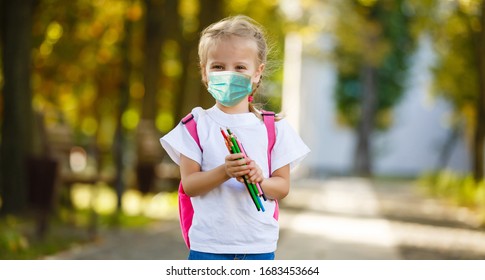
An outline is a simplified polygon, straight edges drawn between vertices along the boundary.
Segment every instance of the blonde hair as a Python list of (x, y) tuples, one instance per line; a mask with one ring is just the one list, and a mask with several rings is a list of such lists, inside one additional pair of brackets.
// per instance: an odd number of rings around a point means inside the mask
[[(231, 36), (235, 36), (254, 40), (257, 45), (257, 58), (259, 64), (267, 64), (268, 48), (263, 27), (250, 17), (242, 15), (230, 17), (225, 18), (218, 22), (212, 24), (202, 31), (199, 43), (198, 52), (201, 68), (203, 69), (207, 63), (208, 49), (222, 39), (226, 39)], [(249, 110), (262, 119), (261, 110), (257, 108), (251, 101), (249, 104)], [(253, 96), (259, 87), (264, 76), (262, 73), (260, 79), (252, 94)]]

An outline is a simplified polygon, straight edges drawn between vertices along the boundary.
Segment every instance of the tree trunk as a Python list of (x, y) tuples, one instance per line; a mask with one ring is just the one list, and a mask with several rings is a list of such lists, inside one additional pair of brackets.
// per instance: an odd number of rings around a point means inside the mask
[(197, 35), (188, 39), (180, 37), (179, 43), (181, 47), (183, 73), (180, 82), (180, 95), (176, 96), (175, 107), (175, 116), (178, 121), (187, 114), (193, 108), (199, 106), (206, 108), (212, 106), (215, 102), (211, 95), (207, 92), (206, 87), (201, 81), (200, 67), (199, 63), (198, 50), (199, 35), (201, 31), (211, 24), (219, 20), (223, 17), (223, 6), (224, 2), (220, 0), (200, 0), (199, 25)]
[[(223, 7), (224, 1), (220, 0), (200, 0), (200, 6), (201, 8), (199, 16), (199, 33), (211, 24), (216, 22), (222, 19), (224, 15), (223, 12)], [(208, 92), (205, 85), (200, 82), (201, 78), (200, 73), (195, 77), (197, 77), (199, 90), (198, 89), (199, 99), (199, 106), (202, 106), (203, 108), (207, 108), (215, 104), (213, 97)]]
[(376, 107), (377, 96), (376, 95), (376, 78), (377, 72), (375, 68), (368, 65), (364, 65), (361, 72), (362, 86), (361, 114), (360, 121), (357, 128), (357, 143), (355, 155), (355, 171), (357, 175), (367, 177), (372, 175), (372, 150), (371, 139), (374, 126), (374, 118)]
[[(182, 66), (182, 74), (178, 81), (177, 93), (173, 94), (174, 102), (173, 106), (174, 110), (173, 112), (176, 123), (189, 112), (191, 108), (197, 104), (198, 100), (195, 98), (189, 98), (187, 87), (190, 82), (188, 73), (195, 70), (190, 68), (194, 66), (189, 63), (195, 63), (194, 65), (198, 65), (197, 55), (190, 52), (194, 50), (194, 47), (197, 43), (197, 34), (184, 34), (180, 16), (178, 12), (179, 0), (175, 0), (173, 1), (168, 1), (166, 5), (167, 11), (167, 15), (164, 27), (166, 28), (165, 32), (169, 38), (175, 40), (178, 44), (180, 49), (179, 50), (180, 58)], [(199, 66), (196, 66), (196, 72)]]
[(130, 78), (132, 70), (132, 66), (130, 58), (130, 44), (132, 36), (133, 24), (132, 20), (127, 17), (124, 23), (124, 37), (120, 47), (122, 56), (122, 66), (120, 84), (120, 95), (117, 116), (117, 125), (114, 137), (113, 146), (113, 155), (116, 169), (115, 182), (114, 182), (117, 195), (117, 210), (121, 212), (122, 206), (122, 195), (125, 189), (125, 184), (123, 176), (125, 168), (124, 161), (124, 154), (126, 143), (126, 137), (122, 122), (122, 117), (125, 111), (127, 110), (130, 99)]
[(142, 107), (141, 120), (137, 132), (137, 171), (143, 169), (144, 171), (148, 170), (151, 172), (137, 172), (137, 177), (140, 190), (147, 193), (152, 187), (153, 180), (155, 176), (155, 163), (161, 160), (161, 150), (158, 143), (159, 133), (156, 128), (155, 123), (155, 119), (157, 115), (157, 96), (161, 74), (160, 59), (163, 40), (163, 22), (165, 9), (163, 0), (145, 0), (146, 10), (145, 43), (144, 51), (145, 55), (144, 64), (144, 78), (145, 94), (142, 103)]
[(159, 89), (160, 71), (160, 57), (163, 38), (163, 32), (162, 32), (164, 13), (164, 0), (145, 0), (146, 10), (145, 44), (144, 51), (145, 55), (144, 68), (144, 78), (145, 94), (143, 100), (142, 115), (142, 119), (149, 120), (156, 120), (157, 102), (156, 96)]
[(2, 49), (4, 82), (3, 93), (4, 114), (3, 116), (2, 137), (0, 152), (0, 181), (1, 195), (3, 200), (2, 213), (15, 213), (26, 209), (27, 203), (27, 158), (32, 152), (32, 131), (33, 113), (32, 109), (31, 70), (32, 26), (35, 0), (19, 0), (17, 1), (3, 1), (1, 9), (2, 17)]
[(479, 36), (477, 50), (478, 73), (479, 90), (477, 104), (476, 123), (473, 147), (473, 172), (475, 180), (480, 180), (484, 178), (484, 161), (485, 129), (485, 29), (485, 1), (482, 1), (481, 10), (481, 29), (478, 35)]
[(462, 132), (461, 131), (461, 127), (460, 123), (458, 123), (453, 125), (452, 129), (449, 133), (439, 155), (435, 170), (437, 170), (437, 171), (446, 169), (447, 166), (452, 154), (453, 150), (457, 143)]
[(176, 115), (177, 120), (179, 120), (191, 111), (192, 108), (202, 105), (200, 101), (202, 86), (199, 63), (197, 47), (197, 41), (195, 40), (189, 42), (185, 42), (182, 48), (183, 52), (182, 56), (183, 72), (180, 82), (180, 94), (177, 98)]

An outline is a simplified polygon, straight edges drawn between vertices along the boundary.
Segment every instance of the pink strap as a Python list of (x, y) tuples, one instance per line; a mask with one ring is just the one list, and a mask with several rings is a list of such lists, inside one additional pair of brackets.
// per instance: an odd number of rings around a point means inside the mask
[(202, 146), (201, 148), (200, 142), (197, 131), (197, 125), (194, 118), (193, 114), (190, 113), (185, 117), (181, 121), (185, 126), (192, 137), (195, 140), (201, 151), (203, 151)]
[(263, 120), (267, 130), (268, 140), (268, 148), (267, 153), (269, 172), (269, 176), (271, 176), (271, 152), (273, 149), (275, 142), (276, 138), (275, 131), (275, 113), (273, 112), (266, 111), (262, 111), (262, 114)]
[[(194, 212), (190, 197), (185, 193), (181, 181), (180, 182), (178, 190), (179, 210), (180, 224), (183, 238), (188, 248), (190, 249), (190, 241), (188, 235), (189, 230), (192, 224)], [(194, 118), (193, 114), (189, 114), (180, 121), (184, 124), (189, 133), (196, 142), (202, 152), (202, 148), (200, 142), (197, 131), (197, 125)]]
[[(275, 124), (275, 113), (273, 112), (266, 111), (262, 111), (262, 115), (264, 123), (266, 127), (268, 138), (268, 148), (267, 153), (268, 161), (269, 175), (271, 178), (271, 153), (275, 144), (276, 139)], [(273, 216), (275, 220), (278, 220), (279, 216), (279, 205), (277, 200), (275, 198), (275, 211)]]

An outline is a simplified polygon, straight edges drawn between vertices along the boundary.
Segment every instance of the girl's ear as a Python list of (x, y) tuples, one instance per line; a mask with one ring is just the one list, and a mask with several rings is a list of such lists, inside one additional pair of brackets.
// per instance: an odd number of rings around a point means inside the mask
[(260, 64), (256, 71), (254, 76), (254, 80), (253, 83), (258, 84), (260, 82), (262, 74), (264, 70), (265, 66), (265, 64)]
[(203, 83), (205, 83), (203, 84), (207, 86), (208, 83), (207, 74), (206, 70), (205, 65), (200, 65), (202, 80)]

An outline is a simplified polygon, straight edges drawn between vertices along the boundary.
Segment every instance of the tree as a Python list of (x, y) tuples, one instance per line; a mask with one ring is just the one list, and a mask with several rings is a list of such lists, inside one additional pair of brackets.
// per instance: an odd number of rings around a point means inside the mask
[[(79, 1), (73, 2), (58, 0), (43, 0), (35, 19), (34, 32), (34, 85), (35, 107), (46, 114), (51, 130), (61, 125), (74, 131), (72, 139), (65, 139), (68, 145), (84, 146), (88, 151), (88, 156), (95, 159), (96, 166), (88, 166), (89, 173), (81, 179), (93, 182), (99, 180), (111, 183), (113, 179), (118, 196), (118, 207), (120, 207), (122, 193), (124, 189), (124, 175), (130, 162), (128, 161), (131, 149), (130, 134), (139, 122), (138, 108), (143, 92), (141, 73), (141, 19), (143, 15), (141, 0), (128, 0), (112, 2), (108, 4), (98, 1)], [(74, 176), (68, 180), (80, 180), (79, 176)], [(111, 173), (113, 165), (115, 172)]]
[(478, 59), (479, 90), (477, 104), (477, 111), (475, 136), (474, 147), (474, 162), (473, 166), (474, 170), (474, 176), (476, 180), (480, 180), (484, 178), (484, 159), (485, 137), (485, 66), (485, 1), (482, 1), (481, 6), (480, 19), (481, 27), (477, 33), (476, 38), (477, 36), (475, 48)]
[(339, 120), (344, 124), (356, 129), (357, 141), (355, 152), (355, 172), (360, 175), (367, 176), (372, 175), (372, 159), (373, 155), (371, 139), (375, 129), (384, 130), (391, 125), (390, 112), (393, 107), (399, 100), (403, 90), (402, 82), (406, 71), (406, 59), (411, 49), (412, 45), (408, 28), (410, 16), (406, 9), (405, 1), (378, 0), (374, 1), (355, 0), (336, 3), (340, 15), (346, 15), (338, 17), (336, 25), (337, 44), (336, 49), (336, 61), (339, 73), (338, 87), (335, 95)]
[(162, 45), (165, 39), (164, 32), (164, 23), (163, 19), (168, 15), (165, 12), (165, 1), (159, 0), (144, 0), (146, 13), (145, 19), (144, 58), (144, 65), (143, 69), (144, 83), (144, 95), (142, 100), (141, 119), (138, 126), (137, 137), (137, 153), (138, 157), (137, 168), (137, 177), (140, 190), (144, 193), (148, 192), (152, 187), (155, 176), (155, 164), (161, 159), (161, 153), (158, 141), (160, 137), (155, 125), (155, 121), (157, 114), (157, 98), (160, 87), (161, 69), (161, 57)]
[(224, 14), (223, 10), (224, 4), (222, 0), (217, 0), (213, 1), (207, 0), (199, 0), (197, 6), (190, 9), (184, 8), (178, 26), (178, 34), (170, 34), (178, 43), (180, 47), (180, 58), (182, 71), (179, 83), (179, 94), (175, 96), (175, 119), (179, 120), (187, 114), (193, 108), (197, 106), (207, 107), (213, 104), (213, 101), (201, 82), (200, 67), (199, 68), (198, 48), (199, 36), (201, 31), (211, 24), (223, 18)]
[(438, 61), (433, 69), (435, 76), (435, 95), (442, 97), (450, 101), (454, 109), (455, 118), (464, 118), (466, 125), (466, 134), (469, 140), (472, 158), (471, 163), (475, 179), (480, 181), (484, 176), (485, 118), (485, 1), (481, 0), (463, 1), (443, 1), (433, 0), (425, 1), (409, 0), (416, 19), (413, 26), (415, 37), (425, 33), (430, 35), (433, 39), (435, 50), (438, 56)]
[(1, 13), (2, 23), (1, 40), (3, 63), (4, 86), (3, 91), (3, 114), (2, 135), (0, 154), (0, 188), (3, 200), (2, 213), (13, 213), (25, 210), (27, 205), (27, 159), (32, 153), (32, 124), (33, 120), (31, 78), (31, 59), (33, 14), (36, 0), (23, 0), (21, 1), (2, 1)]
[(126, 163), (126, 157), (125, 153), (127, 145), (127, 131), (123, 124), (123, 116), (126, 112), (128, 108), (130, 100), (130, 82), (133, 69), (133, 62), (131, 56), (132, 41), (133, 37), (134, 22), (140, 19), (139, 6), (133, 1), (129, 1), (127, 6), (124, 23), (124, 35), (120, 45), (120, 50), (122, 58), (121, 67), (121, 77), (119, 87), (118, 109), (117, 113), (116, 128), (113, 141), (113, 155), (116, 171), (114, 183), (117, 195), (117, 210), (121, 212), (122, 206), (122, 196), (126, 186), (124, 178)]

